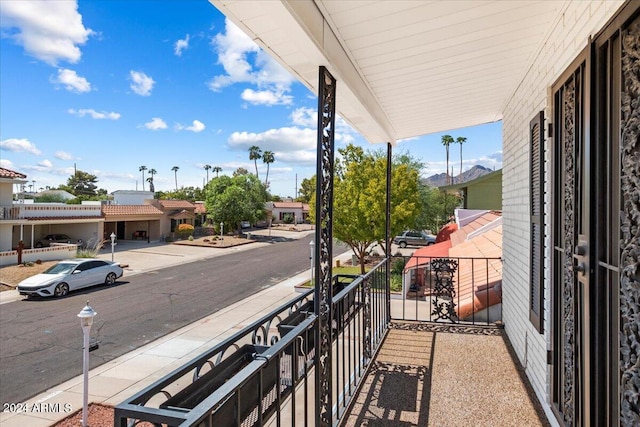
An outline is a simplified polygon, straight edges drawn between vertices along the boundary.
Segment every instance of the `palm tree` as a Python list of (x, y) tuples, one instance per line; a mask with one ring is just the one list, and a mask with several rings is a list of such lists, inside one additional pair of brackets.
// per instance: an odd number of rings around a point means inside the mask
[(174, 171), (175, 177), (175, 185), (176, 191), (178, 190), (177, 177), (177, 172), (179, 169), (179, 167), (177, 166), (173, 166), (171, 170)]
[(262, 153), (261, 149), (257, 146), (251, 146), (249, 149), (249, 159), (254, 161), (255, 169), (256, 173), (256, 177), (259, 178), (258, 174), (257, 163), (257, 159), (259, 159), (262, 157)]
[(204, 167), (206, 171), (206, 181), (208, 184), (209, 178), (209, 170), (212, 169), (212, 166), (208, 164), (204, 165)]
[(153, 182), (153, 178), (154, 177), (150, 176), (145, 180), (148, 182), (149, 182), (149, 188), (151, 192), (155, 192), (154, 184)]
[(147, 170), (147, 167), (143, 165), (139, 167), (139, 171), (143, 172), (142, 173), (142, 180), (143, 192), (144, 190), (144, 181), (145, 183), (144, 171)]
[(151, 183), (150, 184), (149, 189), (150, 187), (150, 191), (155, 192), (155, 186), (154, 188), (153, 178), (156, 173), (157, 175), (157, 171), (154, 169), (152, 168), (148, 170), (149, 175), (151, 175), (147, 178), (147, 182)]
[(459, 179), (461, 183), (462, 181), (462, 166), (463, 162), (462, 151), (462, 144), (466, 142), (468, 138), (464, 137), (457, 137), (456, 139), (456, 143), (460, 144), (460, 172)]
[(216, 166), (212, 168), (213, 172), (217, 173), (216, 174), (216, 179), (218, 176), (219, 172), (220, 172), (224, 169), (220, 168), (222, 167)]
[(445, 146), (446, 150), (446, 179), (447, 185), (450, 184), (449, 169), (449, 145), (453, 143), (454, 143), (454, 138), (449, 135), (443, 135), (441, 139), (442, 144)]
[(264, 163), (268, 164), (267, 165), (267, 170), (265, 180), (265, 187), (268, 187), (268, 183), (269, 165), (275, 161), (274, 153), (271, 151), (265, 151), (262, 158)]

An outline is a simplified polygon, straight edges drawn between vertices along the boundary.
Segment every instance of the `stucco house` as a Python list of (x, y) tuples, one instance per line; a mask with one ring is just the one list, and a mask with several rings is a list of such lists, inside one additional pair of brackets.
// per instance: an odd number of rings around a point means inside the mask
[(274, 224), (279, 224), (287, 222), (298, 224), (303, 223), (307, 220), (309, 213), (309, 205), (301, 202), (286, 201), (284, 202), (268, 202), (264, 205), (267, 212), (267, 218), (270, 214)]
[[(25, 174), (2, 168), (0, 169), (0, 265), (10, 265), (18, 262), (18, 255), (17, 250), (19, 242), (23, 242), (24, 251), (22, 261), (48, 260), (61, 259), (74, 256), (77, 249), (77, 244), (89, 245), (101, 238), (103, 234), (104, 221), (100, 203), (84, 203), (80, 205), (67, 205), (63, 203), (35, 203), (31, 200), (14, 200), (13, 184), (22, 184), (26, 178)], [(57, 244), (50, 247), (36, 248), (36, 240), (53, 233), (67, 234), (73, 240), (72, 244)]]

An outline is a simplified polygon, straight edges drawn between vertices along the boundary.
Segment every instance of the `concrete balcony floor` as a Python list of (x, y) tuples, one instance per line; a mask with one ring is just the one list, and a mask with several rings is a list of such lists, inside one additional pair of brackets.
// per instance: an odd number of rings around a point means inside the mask
[(520, 426), (545, 426), (549, 425), (522, 372), (512, 352), (502, 329), (439, 325), (411, 322), (394, 321), (378, 353), (364, 382), (360, 393), (344, 418), (343, 426)]

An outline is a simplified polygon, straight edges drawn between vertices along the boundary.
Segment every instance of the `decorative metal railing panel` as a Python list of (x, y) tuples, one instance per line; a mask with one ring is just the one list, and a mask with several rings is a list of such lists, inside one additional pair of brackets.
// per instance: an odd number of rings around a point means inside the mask
[(431, 313), (435, 318), (435, 321), (447, 319), (452, 322), (458, 322), (458, 317), (455, 309), (456, 305), (455, 301), (456, 291), (454, 283), (454, 276), (458, 266), (458, 261), (451, 259), (438, 258), (431, 261), (431, 269), (435, 274), (435, 297), (434, 306)]
[(410, 320), (445, 323), (488, 325), (502, 322), (502, 258), (433, 257), (402, 257), (396, 256), (391, 258), (390, 286), (391, 290), (391, 318), (398, 320)]

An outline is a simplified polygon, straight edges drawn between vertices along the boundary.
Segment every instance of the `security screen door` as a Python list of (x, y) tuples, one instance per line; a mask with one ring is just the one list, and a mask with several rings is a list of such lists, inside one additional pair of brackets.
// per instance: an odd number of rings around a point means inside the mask
[(634, 425), (639, 410), (637, 400), (640, 374), (634, 364), (638, 354), (638, 295), (636, 290), (640, 284), (640, 215), (640, 56), (640, 11), (638, 2), (628, 2), (565, 72), (552, 87), (553, 101), (551, 191), (551, 334), (552, 348), (550, 360), (552, 377), (551, 401), (561, 424), (580, 426), (616, 426)]

